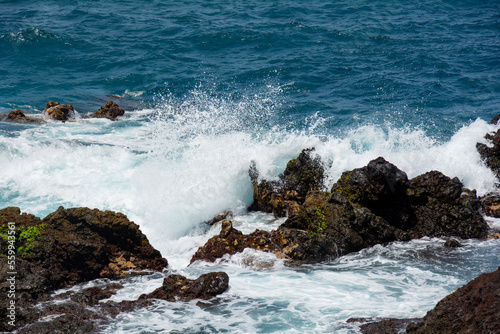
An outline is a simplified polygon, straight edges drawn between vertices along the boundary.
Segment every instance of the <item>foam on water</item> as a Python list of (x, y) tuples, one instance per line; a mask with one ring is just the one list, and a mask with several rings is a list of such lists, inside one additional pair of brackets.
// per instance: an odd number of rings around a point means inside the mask
[(322, 127), (320, 117), (316, 116), (309, 129), (289, 131), (280, 114), (281, 88), (270, 85), (260, 93), (236, 98), (215, 96), (197, 89), (180, 101), (169, 98), (159, 98), (156, 107), (130, 113), (120, 122), (95, 119), (80, 119), (71, 123), (49, 123), (39, 126), (20, 129), (14, 137), (0, 137), (1, 205), (19, 205), (23, 210), (43, 216), (60, 206), (87, 206), (124, 212), (141, 226), (154, 245), (167, 255), (171, 252), (164, 244), (163, 240), (176, 240), (188, 234), (201, 223), (228, 209), (242, 216), (252, 201), (252, 188), (248, 172), (251, 160), (255, 162), (262, 178), (277, 178), (289, 160), (297, 156), (303, 148), (315, 147), (326, 167), (328, 176), (325, 188), (329, 189), (344, 171), (363, 166), (376, 157), (382, 156), (406, 172), (410, 178), (431, 170), (439, 170), (451, 177), (457, 176), (466, 187), (476, 189), (480, 196), (492, 190), (495, 182), (494, 175), (481, 161), (475, 147), (476, 142), (484, 142), (484, 134), (498, 128), (480, 119), (464, 126), (445, 142), (437, 141), (418, 128), (396, 128), (388, 124), (382, 126), (368, 125), (338, 133)]
[[(481, 272), (491, 271), (496, 268), (493, 259), (500, 246), (499, 241), (464, 241), (464, 247), (453, 249), (443, 248), (444, 240), (427, 238), (404, 243), (394, 243), (384, 246), (379, 245), (341, 258), (329, 263), (297, 267), (291, 266), (269, 254), (248, 249), (243, 252), (213, 264), (198, 262), (189, 267), (173, 271), (194, 279), (204, 272), (224, 270), (230, 277), (230, 289), (214, 300), (179, 303), (160, 302), (149, 308), (118, 316), (117, 321), (105, 328), (104, 333), (141, 333), (167, 329), (183, 333), (227, 332), (236, 333), (325, 333), (329, 332), (358, 333), (357, 327), (345, 323), (349, 317), (421, 317), (439, 300)], [(160, 284), (159, 276), (154, 276), (148, 281), (147, 277), (130, 279), (112, 300), (135, 299), (142, 293), (151, 291)]]

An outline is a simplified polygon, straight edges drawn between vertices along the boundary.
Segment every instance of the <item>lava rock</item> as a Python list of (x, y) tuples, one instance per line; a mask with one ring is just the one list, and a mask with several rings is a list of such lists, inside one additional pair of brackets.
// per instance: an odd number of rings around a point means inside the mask
[(177, 300), (188, 301), (195, 299), (201, 299), (208, 300), (226, 291), (229, 286), (229, 276), (224, 272), (211, 272), (213, 273), (204, 274), (194, 281), (180, 275), (170, 275), (164, 279), (162, 286), (151, 293), (146, 295), (146, 294), (140, 296), (138, 300), (149, 299), (161, 299), (173, 302)]
[(123, 116), (125, 112), (123, 108), (120, 108), (114, 101), (108, 100), (104, 105), (100, 107), (98, 111), (89, 115), (89, 117), (94, 118), (107, 118), (111, 120), (116, 120), (118, 116)]
[(75, 110), (71, 104), (61, 104), (58, 102), (49, 101), (46, 106), (42, 113), (45, 120), (53, 120), (66, 121), (71, 120), (75, 118)]
[(289, 161), (283, 174), (279, 180), (259, 180), (259, 174), (254, 161), (250, 166), (249, 173), (254, 188), (253, 203), (249, 209), (253, 211), (262, 211), (272, 213), (277, 218), (282, 217), (291, 216), (297, 213), (299, 207), (304, 201), (306, 196), (309, 191), (320, 190), (324, 189), (324, 169), (322, 165), (321, 160), (318, 156), (313, 156), (314, 148), (302, 150), (298, 157)]
[(491, 273), (483, 274), (438, 302), (435, 308), (428, 312), (424, 317), (422, 322), (415, 324), (410, 324), (407, 328), (407, 333), (415, 334), (434, 333), (452, 334), (479, 333), (497, 333), (500, 326), (500, 266), (495, 272)]
[(496, 218), (500, 218), (500, 194), (495, 193), (491, 193), (480, 198), (481, 203), (481, 207), (484, 213), (488, 216), (494, 217)]
[[(17, 295), (31, 301), (39, 300), (47, 297), (50, 291), (98, 278), (121, 278), (131, 270), (153, 270), (160, 271), (169, 264), (157, 250), (152, 247), (137, 225), (127, 219), (126, 215), (109, 211), (92, 210), (88, 208), (79, 208), (65, 209), (61, 207), (53, 213), (41, 220), (33, 215), (21, 214), (19, 208), (11, 207), (0, 210), (0, 226), (2, 231), (8, 230), (11, 225), (15, 226), (15, 244), (16, 268), (20, 275), (16, 278), (17, 288)], [(7, 246), (5, 239), (1, 238), (2, 242), (2, 251), (6, 256)], [(0, 283), (2, 294), (7, 287)], [(6, 261), (7, 257), (1, 256), (0, 261)]]
[(217, 259), (222, 257), (227, 254), (232, 255), (241, 252), (246, 248), (250, 248), (270, 252), (279, 252), (280, 250), (273, 238), (276, 238), (270, 232), (259, 230), (257, 230), (248, 235), (243, 234), (242, 232), (234, 228), (231, 221), (227, 220), (222, 222), (221, 231), (218, 235), (211, 238), (204, 245), (200, 247), (193, 256), (190, 263), (200, 260), (209, 262), (213, 262)]
[(12, 111), (10, 111), (6, 118), (6, 120), (14, 122), (23, 123), (37, 123), (38, 121), (32, 118), (26, 116), (24, 112), (18, 109)]

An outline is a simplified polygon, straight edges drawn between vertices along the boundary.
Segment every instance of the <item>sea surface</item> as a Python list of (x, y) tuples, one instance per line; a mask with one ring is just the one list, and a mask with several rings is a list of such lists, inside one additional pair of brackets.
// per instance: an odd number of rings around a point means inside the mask
[[(380, 155), (406, 172), (410, 178), (434, 169), (460, 179), (467, 188), (476, 189), (479, 196), (495, 190), (495, 177), (480, 159), (475, 147), (487, 133), (498, 129), (488, 122), (500, 112), (500, 1), (384, 1), (216, 0), (208, 1), (0, 0), (0, 114), (19, 108), (37, 119), (49, 100), (72, 104), (77, 112), (76, 122), (49, 122), (34, 125), (0, 122), (0, 207), (19, 206), (24, 211), (43, 217), (59, 207), (89, 207), (123, 212), (136, 223), (169, 262), (168, 273), (130, 278), (111, 300), (134, 299), (159, 287), (164, 276), (175, 272), (193, 279), (206, 272), (223, 270), (230, 275), (230, 290), (213, 300), (171, 303), (159, 301), (152, 307), (121, 315), (98, 330), (102, 333), (359, 333), (357, 325), (345, 321), (353, 317), (422, 318), (439, 300), (482, 273), (494, 271), (500, 264), (500, 241), (463, 240), (463, 248), (445, 249), (443, 239), (425, 239), (377, 246), (334, 260), (313, 265), (292, 266), (270, 254), (249, 250), (214, 263), (198, 262), (188, 266), (192, 254), (221, 228), (203, 223), (227, 209), (235, 213), (235, 227), (248, 234), (257, 228), (271, 230), (284, 222), (264, 213), (248, 212), (253, 190), (247, 170), (254, 159), (262, 177), (277, 178), (288, 162), (306, 148), (315, 147), (328, 173), (326, 188), (332, 187), (343, 171), (363, 166)], [(82, 118), (113, 98), (127, 113), (118, 121)], [(78, 288), (107, 283), (95, 280)], [(488, 220), (492, 227), (500, 228), (499, 221)]]

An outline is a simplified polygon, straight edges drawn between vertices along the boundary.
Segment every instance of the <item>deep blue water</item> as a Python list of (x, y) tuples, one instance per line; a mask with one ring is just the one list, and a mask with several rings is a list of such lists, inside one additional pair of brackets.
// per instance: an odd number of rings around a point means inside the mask
[[(442, 239), (425, 239), (374, 247), (336, 260), (311, 266), (289, 267), (273, 255), (249, 250), (214, 264), (198, 263), (188, 266), (192, 254), (221, 228), (217, 225), (208, 231), (203, 222), (228, 209), (235, 213), (235, 226), (247, 234), (258, 228), (272, 230), (281, 224), (268, 214), (248, 212), (253, 189), (247, 172), (252, 159), (263, 177), (274, 179), (303, 148), (315, 147), (325, 166), (328, 189), (344, 171), (366, 165), (372, 159), (382, 155), (407, 173), (410, 178), (431, 170), (439, 170), (482, 195), (495, 190), (495, 177), (481, 160), (474, 145), (499, 127), (487, 123), (500, 112), (500, 1), (240, 1), (89, 1), (0, 1), (0, 114), (18, 108), (39, 119), (48, 100), (72, 104), (80, 115), (93, 112), (111, 98), (127, 110), (119, 121), (77, 118), (75, 122), (32, 124), (0, 122), (0, 207), (13, 206), (42, 217), (60, 207), (84, 206), (121, 211), (134, 221), (169, 261), (169, 273), (178, 273), (194, 279), (204, 272), (223, 270), (230, 275), (230, 290), (220, 298), (206, 303), (162, 303), (120, 316), (97, 331), (104, 333), (359, 333), (358, 327), (345, 321), (353, 317), (422, 317), (439, 300), (483, 272), (493, 271), (499, 266), (500, 241), (464, 241), (461, 249), (444, 249)], [(133, 299), (158, 287), (166, 273), (128, 279), (114, 300)], [(500, 222), (489, 219), (490, 227), (500, 229)], [(80, 287), (105, 284), (99, 280)]]
[(237, 100), (265, 89), (268, 84), (282, 87), (280, 121), (299, 120), (318, 111), (335, 128), (370, 123), (378, 124), (388, 121), (399, 126), (404, 124), (421, 125), (434, 134), (449, 136), (461, 125), (479, 117), (489, 119), (497, 114), (500, 101), (500, 3), (495, 1), (338, 1), (331, 3), (320, 1), (9, 1), (1, 2), (0, 27), (0, 110), (7, 111), (16, 107), (39, 111), (50, 98), (73, 104), (81, 112), (94, 111), (102, 104), (101, 99), (110, 94), (122, 95), (126, 92), (145, 92), (139, 99), (149, 105), (158, 94), (167, 94), (182, 101), (193, 89), (200, 88), (210, 94)]

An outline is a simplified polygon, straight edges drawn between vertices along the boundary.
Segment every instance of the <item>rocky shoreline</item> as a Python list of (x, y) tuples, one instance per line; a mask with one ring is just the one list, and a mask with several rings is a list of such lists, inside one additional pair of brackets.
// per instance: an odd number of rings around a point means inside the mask
[[(429, 237), (446, 238), (448, 247), (460, 246), (460, 239), (476, 239), (499, 238), (499, 234), (489, 228), (482, 215), (500, 217), (500, 196), (493, 193), (478, 199), (475, 191), (464, 187), (458, 178), (452, 178), (437, 171), (431, 171), (411, 179), (399, 168), (382, 157), (372, 160), (364, 167), (346, 171), (330, 189), (324, 189), (324, 166), (313, 148), (307, 148), (288, 163), (279, 180), (260, 179), (255, 163), (250, 163), (249, 174), (254, 190), (254, 201), (249, 209), (271, 213), (276, 217), (286, 217), (285, 222), (274, 231), (257, 230), (246, 235), (233, 227), (232, 214), (227, 213), (213, 219), (209, 224), (220, 224), (222, 230), (197, 250), (191, 260), (213, 262), (227, 254), (232, 255), (249, 248), (271, 253), (295, 265), (325, 261), (380, 244)], [(3, 268), (9, 268), (11, 259), (15, 259), (16, 277), (15, 299), (0, 299), (0, 317), (7, 320), (11, 312), (10, 302), (14, 301), (15, 327), (6, 322), (1, 323), (0, 330), (21, 333), (49, 333), (79, 328), (81, 333), (92, 332), (121, 313), (150, 305), (154, 299), (162, 299), (170, 302), (209, 299), (225, 292), (229, 286), (229, 276), (223, 272), (207, 273), (194, 280), (170, 273), (156, 290), (133, 301), (102, 302), (124, 286), (115, 283), (104, 287), (92, 287), (77, 293), (70, 290), (63, 294), (54, 295), (54, 291), (97, 279), (119, 280), (131, 275), (146, 275), (158, 272), (167, 272), (168, 262), (149, 242), (138, 226), (121, 213), (87, 208), (60, 208), (43, 219), (23, 212), (17, 206), (0, 209), (0, 261)], [(484, 274), (445, 298), (422, 319), (350, 319), (349, 322), (357, 323), (363, 333), (397, 333), (404, 329), (408, 333), (488, 333), (500, 327), (500, 268), (493, 273)], [(487, 165), (500, 177), (500, 131), (485, 135), (491, 145), (477, 144), (478, 151)], [(45, 120), (68, 121), (75, 119), (74, 106), (50, 101), (42, 114)], [(86, 117), (102, 117), (115, 120), (125, 113), (115, 102), (108, 101), (102, 108)], [(34, 123), (42, 121), (27, 116), (20, 109), (3, 116), (4, 121)], [(11, 290), (8, 270), (3, 270), (0, 276), (0, 295), (7, 296)]]

